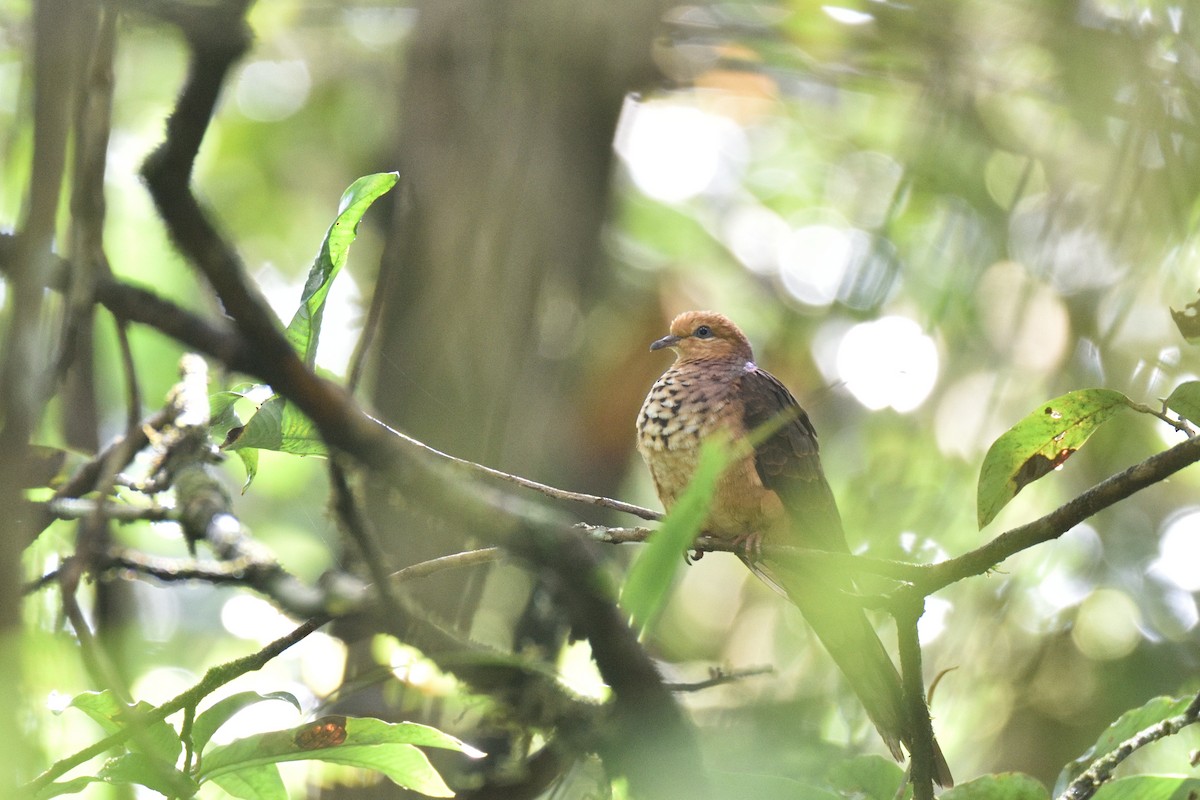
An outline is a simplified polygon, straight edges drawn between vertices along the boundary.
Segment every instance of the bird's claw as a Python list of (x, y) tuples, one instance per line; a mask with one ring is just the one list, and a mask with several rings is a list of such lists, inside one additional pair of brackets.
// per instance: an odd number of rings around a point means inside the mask
[(749, 533), (740, 535), (733, 540), (733, 544), (739, 554), (751, 561), (757, 561), (761, 559), (763, 547), (763, 533), (756, 531)]

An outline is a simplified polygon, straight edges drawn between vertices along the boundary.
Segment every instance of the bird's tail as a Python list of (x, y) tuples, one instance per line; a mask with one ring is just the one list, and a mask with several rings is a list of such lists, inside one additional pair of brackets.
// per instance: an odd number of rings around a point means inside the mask
[[(843, 673), (894, 757), (901, 762), (905, 758), (902, 744), (911, 751), (912, 723), (904, 700), (900, 677), (890, 657), (862, 609), (846, 598), (844, 592), (850, 585), (848, 580), (841, 580), (802, 567), (770, 568), (774, 565), (759, 561), (747, 564), (759, 577), (785, 595), (796, 605)], [(934, 740), (934, 779), (940, 786), (953, 786), (952, 775), (938, 743)]]

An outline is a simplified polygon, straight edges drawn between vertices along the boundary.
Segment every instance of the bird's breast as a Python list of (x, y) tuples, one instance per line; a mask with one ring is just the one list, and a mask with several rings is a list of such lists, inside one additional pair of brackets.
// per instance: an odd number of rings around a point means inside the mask
[(720, 385), (704, 380), (702, 376), (690, 376), (669, 370), (654, 385), (647, 396), (638, 417), (637, 428), (637, 447), (649, 467), (659, 495), (668, 508), (683, 491), (694, 474), (703, 441), (723, 425), (727, 399)]

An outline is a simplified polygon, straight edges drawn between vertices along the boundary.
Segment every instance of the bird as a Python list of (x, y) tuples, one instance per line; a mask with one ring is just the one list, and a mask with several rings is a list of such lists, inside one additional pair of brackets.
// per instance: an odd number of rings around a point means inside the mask
[[(796, 605), (847, 679), (894, 758), (904, 761), (903, 745), (911, 751), (913, 724), (904, 702), (900, 674), (861, 607), (846, 596), (854, 590), (852, 579), (826, 567), (803, 563), (803, 558), (763, 558), (764, 543), (849, 553), (839, 512), (819, 459), (817, 433), (808, 415), (781, 381), (756, 365), (750, 342), (734, 322), (714, 311), (689, 311), (674, 317), (667, 335), (651, 343), (650, 350), (672, 349), (677, 359), (652, 386), (636, 419), (637, 448), (647, 465), (657, 493), (668, 513), (683, 493), (695, 472), (702, 444), (715, 436), (752, 444), (737, 451), (717, 481), (704, 533), (739, 544), (742, 561), (761, 579)], [(934, 741), (934, 779), (940, 786), (953, 786), (953, 779), (939, 745)]]

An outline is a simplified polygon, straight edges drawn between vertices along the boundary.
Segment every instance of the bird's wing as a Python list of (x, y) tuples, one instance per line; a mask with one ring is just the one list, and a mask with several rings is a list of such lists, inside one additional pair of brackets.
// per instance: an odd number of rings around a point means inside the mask
[(768, 372), (756, 368), (743, 372), (740, 395), (744, 400), (743, 422), (747, 431), (771, 431), (755, 448), (755, 467), (763, 485), (778, 495), (787, 513), (791, 529), (792, 544), (820, 549), (847, 552), (847, 547), (836, 503), (820, 464), (816, 432), (808, 416), (785, 386)]
[[(911, 742), (910, 728), (897, 670), (861, 608), (844, 595), (853, 591), (853, 581), (839, 570), (808, 563), (804, 559), (756, 560), (745, 558), (747, 565), (771, 586), (785, 594), (798, 607), (848, 679), (895, 758), (902, 759), (901, 742)], [(743, 424), (752, 437), (757, 429), (768, 433), (755, 448), (755, 467), (764, 486), (778, 495), (787, 513), (789, 544), (832, 551), (849, 552), (836, 503), (819, 462), (817, 434), (808, 416), (783, 384), (766, 372), (756, 368), (742, 373), (740, 395), (744, 400)], [(935, 741), (936, 779), (944, 787), (954, 784), (946, 763)]]

